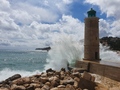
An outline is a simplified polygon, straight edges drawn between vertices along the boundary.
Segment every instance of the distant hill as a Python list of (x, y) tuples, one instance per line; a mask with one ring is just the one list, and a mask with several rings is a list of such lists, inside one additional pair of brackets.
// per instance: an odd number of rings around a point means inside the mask
[(100, 39), (100, 43), (104, 46), (109, 46), (110, 48), (109, 49), (113, 50), (120, 51), (120, 38), (118, 37), (104, 37)]
[(52, 48), (50, 47), (46, 47), (44, 48), (37, 48), (34, 50), (44, 50), (48, 51)]

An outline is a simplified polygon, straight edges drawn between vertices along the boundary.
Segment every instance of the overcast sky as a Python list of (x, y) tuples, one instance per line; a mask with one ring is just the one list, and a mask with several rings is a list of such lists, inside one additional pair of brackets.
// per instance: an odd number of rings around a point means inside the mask
[(101, 19), (99, 20), (100, 28), (99, 26), (100, 32), (100, 37), (107, 36), (116, 36), (120, 37), (120, 0), (0, 0), (0, 49), (13, 49), (17, 48), (22, 49), (34, 49), (37, 47), (42, 47), (49, 46), (59, 38), (63, 35), (68, 35), (76, 39), (76, 41), (83, 39), (84, 35), (84, 19), (87, 15), (86, 13), (91, 7), (95, 9), (97, 12), (97, 16)]

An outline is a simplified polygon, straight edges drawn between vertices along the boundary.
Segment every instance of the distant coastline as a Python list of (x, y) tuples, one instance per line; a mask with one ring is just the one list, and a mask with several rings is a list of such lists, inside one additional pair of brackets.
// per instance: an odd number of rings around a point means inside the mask
[(48, 51), (52, 48), (50, 47), (46, 47), (44, 48), (37, 48), (34, 50), (44, 50)]

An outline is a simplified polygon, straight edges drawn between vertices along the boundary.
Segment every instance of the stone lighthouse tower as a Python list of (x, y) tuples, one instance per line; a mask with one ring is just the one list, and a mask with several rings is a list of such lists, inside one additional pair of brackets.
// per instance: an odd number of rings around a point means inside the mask
[(100, 18), (96, 17), (96, 11), (91, 8), (91, 10), (87, 12), (88, 16), (89, 17), (85, 18), (85, 28), (84, 43), (84, 60), (95, 61), (100, 61), (99, 52), (99, 19)]

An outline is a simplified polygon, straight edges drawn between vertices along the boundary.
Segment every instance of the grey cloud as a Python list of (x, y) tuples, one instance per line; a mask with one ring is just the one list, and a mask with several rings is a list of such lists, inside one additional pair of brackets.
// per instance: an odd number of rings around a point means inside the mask
[(10, 44), (8, 43), (0, 43), (0, 46), (10, 46)]

